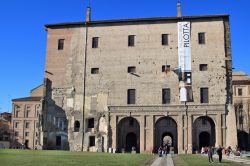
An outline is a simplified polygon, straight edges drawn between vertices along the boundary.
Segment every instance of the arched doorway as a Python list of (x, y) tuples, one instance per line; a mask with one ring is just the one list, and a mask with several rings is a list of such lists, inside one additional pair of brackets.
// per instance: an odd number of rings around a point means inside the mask
[(199, 147), (209, 147), (210, 145), (210, 134), (207, 132), (201, 132), (199, 135)]
[(127, 118), (123, 118), (118, 124), (117, 131), (117, 150), (118, 152), (122, 152), (122, 150), (125, 150), (127, 152), (131, 152), (133, 146), (137, 152), (140, 152), (140, 126), (138, 122), (135, 118), (129, 117), (125, 117)]
[(213, 120), (209, 117), (207, 116), (203, 116), (196, 119), (193, 124), (193, 131), (192, 136), (193, 150), (196, 151), (200, 151), (202, 147), (215, 146), (215, 124)]
[(177, 151), (177, 145), (177, 124), (174, 119), (173, 119), (170, 117), (162, 117), (164, 118), (160, 118), (155, 124), (154, 139), (154, 151), (157, 152), (157, 151), (160, 146), (164, 146), (164, 143), (170, 143), (171, 140), (171, 145), (174, 149), (175, 153), (179, 152)]
[(241, 151), (242, 150), (249, 150), (248, 145), (248, 137), (249, 137), (248, 133), (247, 133), (244, 131), (239, 131), (239, 129), (237, 134), (238, 140), (238, 145)]

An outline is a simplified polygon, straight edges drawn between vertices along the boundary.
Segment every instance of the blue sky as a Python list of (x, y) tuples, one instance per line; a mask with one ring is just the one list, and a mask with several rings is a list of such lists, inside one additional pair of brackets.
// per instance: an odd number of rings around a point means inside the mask
[[(46, 33), (44, 29), (44, 25), (50, 23), (55, 23), (75, 21), (83, 21), (85, 18), (85, 10), (88, 2), (85, 0), (0, 0), (0, 23), (1, 27), (0, 34), (0, 54), (1, 58), (0, 65), (1, 80), (0, 87), (0, 112), (11, 111), (11, 99), (29, 96), (30, 90), (43, 83), (43, 75), (46, 51)], [(250, 59), (250, 48), (249, 44), (250, 38), (250, 30), (249, 12), (250, 0), (182, 0), (182, 7), (183, 15), (229, 14), (230, 14), (231, 32), (233, 59), (233, 67), (237, 70), (241, 70), (250, 74), (250, 69), (249, 65)], [(176, 0), (91, 0), (92, 14), (92, 20), (97, 20), (123, 18), (135, 18), (161, 16), (176, 16)]]

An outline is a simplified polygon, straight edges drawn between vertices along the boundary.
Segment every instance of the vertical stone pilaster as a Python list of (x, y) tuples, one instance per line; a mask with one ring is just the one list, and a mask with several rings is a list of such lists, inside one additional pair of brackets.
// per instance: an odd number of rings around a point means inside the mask
[(146, 129), (146, 151), (148, 152), (152, 152), (154, 147), (154, 116), (152, 115), (148, 116), (147, 119), (146, 124), (147, 122)]
[(145, 151), (144, 147), (145, 143), (145, 138), (144, 140), (145, 136), (145, 116), (141, 115), (140, 118), (140, 122), (139, 120), (140, 126), (140, 152), (144, 152)]
[(226, 146), (226, 129), (227, 131), (226, 124), (226, 115), (222, 115), (222, 146)]
[(117, 149), (117, 141), (116, 143), (117, 137), (117, 128), (116, 130), (117, 126), (117, 119), (116, 115), (112, 115), (110, 118), (111, 133), (112, 137), (111, 135), (111, 145), (113, 149)]
[(192, 131), (193, 121), (193, 117), (194, 116), (190, 115), (188, 117), (188, 129), (187, 127), (188, 133), (187, 131), (188, 135), (188, 149), (187, 150), (189, 151), (186, 151), (190, 154), (192, 154)]
[(215, 144), (216, 148), (218, 145), (222, 145), (222, 127), (221, 116), (219, 113), (216, 117), (216, 127), (215, 125), (216, 131), (216, 146)]
[(188, 119), (187, 115), (183, 115), (183, 139), (184, 147), (183, 145), (184, 151), (184, 153), (187, 153), (188, 147)]
[(179, 124), (177, 124), (178, 128), (178, 153), (184, 153), (184, 146), (183, 144), (184, 140), (183, 125), (183, 115), (181, 115), (183, 114), (179, 115), (177, 123)]

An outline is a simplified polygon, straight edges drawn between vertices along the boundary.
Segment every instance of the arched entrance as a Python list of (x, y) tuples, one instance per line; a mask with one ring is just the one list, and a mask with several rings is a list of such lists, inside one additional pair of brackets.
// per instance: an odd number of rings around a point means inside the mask
[(162, 117), (164, 118), (160, 118), (155, 124), (154, 139), (154, 151), (157, 152), (157, 151), (160, 146), (164, 146), (165, 143), (171, 144), (171, 145), (174, 149), (174, 150), (177, 154), (177, 124), (174, 119), (173, 119), (170, 117)]
[(209, 117), (207, 116), (203, 116), (196, 119), (193, 124), (193, 131), (192, 136), (193, 150), (196, 151), (196, 150), (200, 151), (202, 147), (215, 146), (215, 124), (213, 120)]
[(140, 152), (140, 126), (138, 122), (135, 118), (129, 117), (125, 117), (127, 118), (123, 118), (118, 124), (117, 131), (117, 150), (118, 152), (122, 152), (122, 150), (125, 150), (127, 152), (131, 152), (133, 146), (135, 148), (137, 152)]
[(248, 133), (247, 133), (243, 131), (238, 131), (237, 135), (238, 139), (238, 145), (241, 151), (242, 150), (249, 150), (248, 145), (248, 137), (249, 137)]

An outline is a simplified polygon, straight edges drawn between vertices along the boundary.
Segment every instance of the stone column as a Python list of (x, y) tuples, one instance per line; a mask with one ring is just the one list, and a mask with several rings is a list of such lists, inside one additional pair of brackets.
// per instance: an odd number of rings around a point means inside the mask
[(216, 131), (216, 142), (215, 146), (217, 147), (218, 145), (222, 145), (222, 127), (221, 116), (219, 113), (216, 117), (216, 127), (215, 125)]
[(146, 122), (146, 142), (145, 140), (146, 146), (146, 151), (148, 152), (152, 152), (154, 147), (154, 116), (152, 115), (148, 116), (147, 115)]
[(184, 144), (183, 149), (184, 147), (183, 151), (184, 149), (184, 153), (187, 153), (188, 147), (188, 119), (187, 115), (183, 115), (183, 124), (184, 122), (183, 127), (183, 140)]
[(227, 128), (226, 123), (226, 115), (222, 115), (222, 146), (224, 146), (225, 148), (226, 144), (226, 132)]
[(117, 119), (116, 115), (112, 115), (110, 118), (111, 133), (110, 139), (111, 137), (111, 145), (113, 149), (117, 149), (116, 145), (117, 146), (116, 140), (117, 140), (116, 136), (117, 138), (117, 130), (116, 129), (117, 125), (116, 121), (117, 123)]
[(184, 153), (183, 142), (184, 142), (183, 127), (183, 115), (181, 115), (183, 114), (179, 115), (177, 123), (178, 129), (178, 153), (181, 154), (179, 153)]
[(192, 115), (189, 115), (188, 118), (188, 129), (187, 127), (188, 133), (187, 131), (188, 135), (188, 151), (186, 151), (190, 154), (192, 154), (192, 131), (193, 119)]
[(144, 150), (145, 141), (144, 137), (145, 139), (145, 116), (141, 115), (143, 116), (140, 116), (140, 122), (139, 120), (140, 126), (140, 152), (144, 152), (145, 148)]

